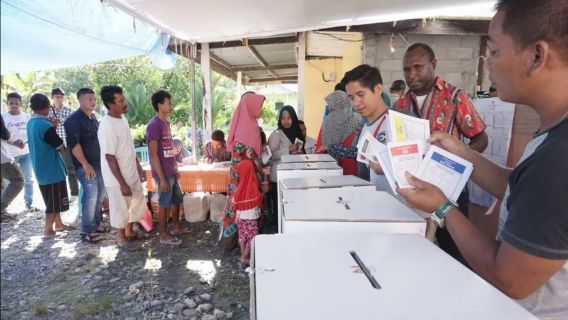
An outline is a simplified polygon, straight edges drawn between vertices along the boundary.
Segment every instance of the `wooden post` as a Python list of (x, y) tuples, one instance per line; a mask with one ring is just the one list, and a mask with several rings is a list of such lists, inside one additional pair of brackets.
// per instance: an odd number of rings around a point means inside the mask
[(190, 51), (188, 55), (190, 58), (189, 72), (190, 80), (191, 97), (192, 117), (191, 121), (192, 125), (192, 155), (194, 163), (197, 163), (197, 150), (198, 152), (196, 134), (197, 132), (196, 127), (197, 123), (196, 118), (196, 96), (195, 98), (196, 90), (196, 82), (195, 61), (197, 53), (197, 44), (188, 45), (188, 50)]
[(237, 73), (237, 78), (236, 93), (237, 101), (240, 101), (240, 97), (242, 93), (242, 73), (243, 72), (239, 71)]
[(213, 130), (212, 125), (212, 107), (211, 76), (210, 66), (209, 43), (201, 43), (201, 73), (203, 84), (203, 95), (202, 99), (203, 117), (203, 137), (204, 142), (209, 139)]
[(304, 102), (305, 80), (305, 64), (306, 42), (306, 36), (305, 32), (300, 32), (298, 39), (298, 53), (297, 57), (298, 73), (298, 85), (297, 108), (298, 118), (304, 120)]

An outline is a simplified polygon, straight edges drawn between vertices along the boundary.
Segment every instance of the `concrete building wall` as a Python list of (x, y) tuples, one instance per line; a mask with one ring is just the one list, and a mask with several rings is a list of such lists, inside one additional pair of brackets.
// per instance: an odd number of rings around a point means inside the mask
[[(480, 36), (434, 35), (404, 35), (409, 44), (420, 42), (430, 45), (434, 51), (438, 61), (437, 68), (437, 74), (449, 82), (465, 89), (470, 93), (474, 92), (477, 81), (477, 74), (480, 40)], [(395, 34), (392, 43), (395, 51), (391, 52), (390, 46), (391, 40), (391, 34), (366, 34), (363, 49), (363, 62), (378, 67), (382, 75), (385, 88), (390, 88), (391, 83), (395, 80), (400, 79), (404, 80), (402, 65), (403, 55), (409, 46), (399, 35)], [(487, 89), (489, 85), (486, 75), (482, 89)]]

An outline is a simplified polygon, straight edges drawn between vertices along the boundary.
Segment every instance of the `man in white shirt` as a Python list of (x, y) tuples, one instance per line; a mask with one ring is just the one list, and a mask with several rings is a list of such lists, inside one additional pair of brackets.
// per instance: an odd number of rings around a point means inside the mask
[(26, 129), (27, 123), (30, 118), (28, 114), (21, 111), (21, 96), (15, 92), (7, 94), (7, 102), (9, 109), (9, 111), (2, 114), (6, 127), (10, 133), (13, 144), (11, 145), (7, 145), (7, 149), (14, 158), (15, 162), (18, 163), (24, 177), (24, 199), (28, 211), (40, 211), (32, 206), (33, 200), (33, 172), (27, 142), (27, 136)]
[(13, 200), (19, 193), (22, 189), (24, 184), (23, 176), (18, 166), (14, 163), (14, 159), (7, 148), (8, 145), (13, 144), (10, 133), (6, 127), (5, 128), (3, 117), (0, 117), (1, 121), (1, 144), (0, 142), (1, 150), (1, 177), (9, 182), (4, 189), (4, 184), (0, 184), (1, 188), (1, 211), (0, 218), (3, 222), (6, 219), (15, 220), (16, 216), (7, 212), (7, 208)]
[(127, 119), (123, 116), (127, 111), (126, 101), (121, 88), (117, 86), (104, 86), (101, 90), (101, 98), (108, 112), (102, 119), (98, 132), (98, 137), (101, 153), (101, 170), (109, 201), (110, 226), (117, 228), (116, 238), (118, 247), (129, 249), (135, 249), (139, 247), (131, 244), (128, 240), (135, 240), (144, 236), (136, 233), (133, 228), (133, 224), (143, 219), (146, 209), (146, 203), (141, 182), (143, 175), (142, 169), (136, 157), (133, 141)]

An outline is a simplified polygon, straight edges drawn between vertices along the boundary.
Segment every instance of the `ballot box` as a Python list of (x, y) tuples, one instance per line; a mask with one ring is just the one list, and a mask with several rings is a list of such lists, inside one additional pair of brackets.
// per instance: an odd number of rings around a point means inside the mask
[(256, 236), (252, 247), (250, 280), (251, 292), (250, 314), (253, 320), (324, 319), (328, 320), (369, 319), (503, 320), (534, 320), (538, 319), (518, 304), (445, 253), (422, 236), (409, 234), (357, 235), (303, 235), (278, 234)]
[(424, 236), (426, 232), (426, 220), (416, 211), (408, 207), (389, 193), (382, 191), (376, 191), (374, 187), (362, 186), (350, 186), (323, 188), (297, 189), (288, 189), (283, 186), (290, 180), (282, 180), (281, 217), (282, 233), (301, 234), (354, 234), (414, 233)]
[(336, 163), (338, 161), (331, 156), (327, 154), (294, 154), (292, 155), (282, 155), (281, 158), (281, 162), (284, 163), (310, 162), (332, 162)]
[[(277, 192), (278, 196), (278, 204), (280, 204), (281, 191), (280, 182), (282, 179), (299, 178), (306, 178), (311, 177), (318, 178), (332, 176), (339, 176), (343, 175), (343, 169), (334, 162), (294, 162), (292, 163), (281, 163), (277, 165), (277, 176), (278, 182), (277, 184), (278, 188)], [(280, 205), (278, 205), (278, 221), (281, 221), (281, 214)], [(279, 233), (281, 229), (280, 223), (278, 227)]]

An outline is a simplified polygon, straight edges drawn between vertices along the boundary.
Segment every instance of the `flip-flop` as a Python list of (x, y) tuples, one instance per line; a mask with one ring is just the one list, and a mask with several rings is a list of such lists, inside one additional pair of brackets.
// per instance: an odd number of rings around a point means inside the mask
[(182, 242), (182, 241), (174, 237), (169, 238), (171, 239), (165, 240), (160, 239), (160, 243), (162, 244), (176, 246), (181, 244)]
[(100, 242), (102, 239), (103, 241), (102, 237), (95, 233), (90, 233), (92, 234), (86, 234), (81, 236), (83, 242), (88, 242), (94, 244)]
[(75, 230), (78, 229), (74, 226), (70, 225), (64, 225), (63, 228), (57, 229), (58, 228), (54, 228), (54, 231), (57, 232), (62, 232), (71, 230)]
[(127, 237), (125, 238), (129, 241), (144, 240), (149, 238), (150, 236), (149, 234), (141, 232), (136, 232), (134, 236)]
[(100, 225), (95, 231), (98, 233), (107, 233), (111, 231), (111, 228), (106, 226), (107, 225), (102, 225), (102, 229), (100, 229), (101, 227)]
[(9, 213), (5, 212), (4, 211), (1, 215), (2, 220), (17, 220), (17, 218), (16, 214)]

